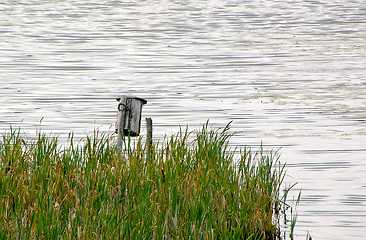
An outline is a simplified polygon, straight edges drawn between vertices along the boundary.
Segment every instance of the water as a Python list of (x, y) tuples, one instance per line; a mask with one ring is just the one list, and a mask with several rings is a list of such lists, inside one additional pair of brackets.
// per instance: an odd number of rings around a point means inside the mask
[(262, 141), (265, 148), (281, 149), (281, 161), (287, 163), (290, 183), (298, 182), (295, 191), (302, 190), (302, 198), (295, 235), (304, 240), (308, 231), (314, 239), (363, 239), (366, 231), (366, 148), (365, 113), (366, 99), (366, 3), (361, 0), (296, 1), (286, 0), (231, 1), (227, 0), (129, 1), (64, 0), (60, 1), (8, 1), (0, 2), (0, 125), (3, 133), (9, 125), (20, 126), (30, 136), (39, 127), (46, 132), (60, 133), (63, 138), (72, 130), (78, 138), (90, 133), (96, 128), (113, 133), (117, 105), (114, 99), (123, 94), (135, 95), (149, 100), (143, 111), (143, 117), (152, 117), (154, 124), (154, 138), (158, 139), (179, 129), (179, 125), (199, 126), (208, 119), (217, 126), (223, 126), (233, 119), (232, 129), (239, 133), (231, 140), (234, 145), (257, 147)]

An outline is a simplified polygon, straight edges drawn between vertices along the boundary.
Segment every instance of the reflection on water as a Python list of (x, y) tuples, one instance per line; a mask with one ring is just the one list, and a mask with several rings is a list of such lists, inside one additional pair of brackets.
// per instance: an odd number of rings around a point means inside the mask
[(39, 1), (25, 0), (20, 2), (6, 1), (0, 4), (0, 123), (3, 129), (10, 125), (19, 126), (31, 135), (36, 126), (48, 131), (59, 133), (75, 132), (76, 136), (81, 137), (99, 127), (103, 131), (113, 132), (116, 110), (115, 98), (122, 94), (136, 95), (149, 100), (143, 111), (143, 115), (154, 120), (154, 134), (156, 139), (179, 129), (179, 124), (197, 126), (209, 119), (218, 126), (223, 126), (233, 119), (232, 129), (238, 132), (231, 144), (257, 146), (262, 141), (266, 148), (281, 148), (281, 160), (287, 162), (290, 181), (299, 183), (296, 188), (303, 190), (297, 232), (301, 240), (308, 230), (315, 239), (362, 239), (366, 228), (366, 180), (364, 176), (366, 151), (364, 143), (366, 139), (365, 121), (366, 87), (365, 69), (366, 27), (366, 4), (361, 0), (337, 1), (274, 1), (270, 0), (242, 1), (219, 0), (199, 1), (106, 1), (102, 3), (93, 0)]

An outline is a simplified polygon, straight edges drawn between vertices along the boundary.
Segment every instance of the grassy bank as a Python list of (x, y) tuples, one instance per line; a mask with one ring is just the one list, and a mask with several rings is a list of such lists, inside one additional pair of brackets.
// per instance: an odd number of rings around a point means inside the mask
[(0, 172), (0, 238), (23, 239), (222, 239), (278, 239), (280, 234), (279, 223), (280, 214), (287, 205), (284, 201), (287, 191), (283, 191), (284, 166), (279, 165), (277, 154), (258, 152), (254, 153), (247, 149), (242, 149), (239, 155), (235, 155), (228, 145), (229, 135), (228, 128), (220, 129), (209, 129), (206, 123), (201, 130), (192, 132), (182, 131), (149, 149), (141, 139), (132, 144), (126, 138), (123, 152), (119, 151), (109, 136), (97, 134), (86, 138), (84, 144), (73, 145), (72, 134), (68, 147), (59, 146), (58, 139), (40, 133), (37, 140), (27, 140), (17, 131), (11, 130), (2, 137), (0, 148), (1, 165)]

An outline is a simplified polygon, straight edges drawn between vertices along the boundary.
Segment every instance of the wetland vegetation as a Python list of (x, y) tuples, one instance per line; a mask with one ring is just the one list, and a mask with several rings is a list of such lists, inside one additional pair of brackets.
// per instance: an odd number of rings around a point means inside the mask
[[(36, 139), (28, 139), (18, 130), (11, 129), (0, 139), (0, 239), (13, 239), (280, 239), (282, 220), (286, 218), (285, 211), (292, 208), (285, 201), (291, 187), (284, 188), (285, 165), (281, 164), (277, 152), (261, 150), (253, 153), (249, 148), (234, 149), (229, 146), (230, 135), (229, 126), (221, 129), (214, 129), (205, 124), (201, 129), (194, 131), (182, 130), (159, 143), (147, 144), (141, 137), (134, 141), (125, 137), (123, 150), (118, 149), (112, 136), (96, 132), (75, 145), (72, 133), (67, 144), (61, 144), (56, 136), (50, 136), (39, 132)], [(296, 218), (294, 216), (291, 225), (291, 236)]]

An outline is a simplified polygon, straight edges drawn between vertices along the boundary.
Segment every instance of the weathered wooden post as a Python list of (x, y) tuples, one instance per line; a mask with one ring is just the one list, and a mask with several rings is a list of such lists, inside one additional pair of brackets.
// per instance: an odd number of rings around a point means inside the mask
[(152, 137), (153, 139), (152, 130), (153, 132), (152, 125), (152, 119), (150, 118), (145, 118), (146, 122), (147, 131), (147, 135), (146, 139), (147, 143), (147, 152), (151, 157), (152, 151)]
[(120, 98), (115, 99), (119, 102), (118, 107), (116, 126), (115, 132), (117, 133), (117, 143), (119, 148), (122, 149), (122, 136), (138, 136), (140, 132), (142, 106), (148, 102), (145, 99), (137, 97), (131, 96), (123, 96)]

